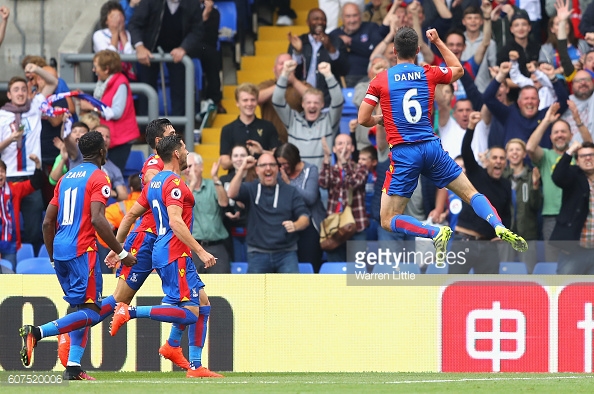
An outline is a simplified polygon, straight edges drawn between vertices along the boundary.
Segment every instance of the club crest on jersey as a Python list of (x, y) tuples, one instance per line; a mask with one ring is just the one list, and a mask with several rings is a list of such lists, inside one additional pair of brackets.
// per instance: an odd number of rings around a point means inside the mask
[(368, 41), (369, 38), (367, 34), (362, 34), (360, 37), (360, 42), (364, 43)]
[(104, 185), (102, 188), (101, 192), (102, 194), (105, 198), (109, 198), (111, 194), (111, 189), (108, 185)]
[(257, 129), (257, 132), (260, 137), (262, 137), (263, 133), (263, 129)]
[(439, 67), (440, 70), (445, 74), (449, 73), (448, 72), (448, 68), (446, 67)]
[(180, 182), (180, 179), (179, 178), (175, 178), (171, 181), (177, 186), (179, 186)]
[(174, 188), (171, 192), (171, 197), (175, 199), (180, 199), (182, 194), (180, 189), (178, 188)]

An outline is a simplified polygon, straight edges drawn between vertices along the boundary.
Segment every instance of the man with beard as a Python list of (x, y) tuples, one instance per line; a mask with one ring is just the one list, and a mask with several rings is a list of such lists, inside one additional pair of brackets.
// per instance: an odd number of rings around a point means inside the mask
[[(594, 226), (593, 200), (591, 191), (594, 186), (594, 144), (590, 142), (580, 143), (575, 141), (562, 156), (552, 174), (553, 180), (563, 191), (563, 200), (557, 222), (550, 240), (560, 241), (560, 252), (558, 258), (557, 274), (566, 275), (573, 275), (594, 274), (594, 261), (592, 257), (592, 250), (594, 246), (594, 234), (591, 230)], [(576, 165), (569, 165), (574, 157)]]
[[(567, 150), (572, 137), (569, 124), (565, 120), (559, 119), (559, 115), (557, 112), (560, 106), (558, 102), (550, 106), (540, 124), (534, 131), (527, 142), (526, 149), (530, 158), (535, 166), (540, 170), (543, 189), (543, 203), (542, 214), (543, 220), (542, 231), (544, 240), (549, 241), (557, 220), (561, 208), (562, 194), (562, 190), (553, 183), (552, 174), (555, 167), (562, 156)], [(552, 149), (543, 148), (539, 146), (545, 132), (550, 127), (551, 128), (550, 139), (552, 143)], [(547, 244), (545, 251), (547, 261), (556, 261), (556, 250)], [(591, 142), (592, 139), (587, 129), (580, 133), (583, 140)]]
[[(247, 156), (231, 182), (227, 191), (228, 197), (241, 202), (249, 207), (247, 222), (248, 266), (248, 273), (299, 273), (297, 251), (298, 233), (309, 226), (309, 212), (302, 197), (297, 189), (283, 182), (278, 183), (278, 164), (272, 154), (266, 152), (261, 155), (256, 164), (252, 156)], [(255, 165), (258, 179), (252, 182), (243, 182), (244, 174)]]
[(594, 110), (594, 83), (591, 74), (587, 71), (581, 70), (577, 72), (572, 80), (572, 88), (573, 94), (568, 98), (575, 103), (581, 122), (576, 122), (572, 113), (569, 109), (563, 114), (562, 119), (568, 122), (573, 135), (573, 139), (582, 143), (582, 130), (589, 132), (594, 129), (594, 115), (590, 115)]
[[(461, 150), (467, 177), (480, 193), (484, 194), (499, 214), (504, 225), (508, 227), (511, 223), (511, 213), (510, 209), (512, 201), (511, 184), (509, 180), (502, 177), (506, 162), (505, 150), (500, 147), (493, 147), (488, 150), (486, 168), (482, 168), (476, 160), (471, 147), (471, 143), (477, 123), (481, 120), (480, 112), (472, 112), (469, 117), (468, 126), (462, 144)], [(485, 242), (498, 239), (493, 228), (475, 213), (471, 206), (464, 203), (457, 222), (454, 233), (452, 250), (457, 256), (462, 252), (467, 262), (463, 264), (453, 264), (449, 266), (449, 273), (454, 274), (468, 273), (472, 267), (475, 273), (490, 274), (497, 274), (499, 270), (499, 259), (497, 247), (494, 242)], [(470, 244), (467, 241), (484, 241)]]
[(309, 33), (296, 36), (289, 32), (288, 37), (290, 43), (288, 51), (297, 65), (295, 72), (295, 76), (299, 79), (304, 81), (323, 92), (324, 96), (324, 107), (330, 106), (330, 96), (329, 89), (324, 75), (318, 72), (318, 65), (323, 62), (330, 63), (332, 71), (338, 81), (341, 76), (347, 75), (349, 71), (349, 64), (347, 56), (347, 49), (343, 41), (337, 36), (329, 36), (324, 32), (326, 29), (326, 14), (320, 8), (314, 8), (308, 13), (307, 23), (310, 29)]

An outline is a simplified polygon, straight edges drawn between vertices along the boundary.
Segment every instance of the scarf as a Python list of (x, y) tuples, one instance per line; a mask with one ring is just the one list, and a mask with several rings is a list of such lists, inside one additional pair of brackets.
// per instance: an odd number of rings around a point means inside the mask
[(26, 103), (22, 106), (18, 106), (14, 104), (11, 102), (9, 102), (2, 107), (0, 109), (5, 111), (14, 113), (15, 117), (15, 119), (14, 123), (17, 127), (20, 126), (21, 122), (21, 115), (29, 111), (31, 107), (31, 100), (27, 99)]
[(100, 100), (102, 97), (111, 78), (112, 78), (113, 74), (112, 74), (104, 81), (98, 81), (93, 94), (93, 97)]

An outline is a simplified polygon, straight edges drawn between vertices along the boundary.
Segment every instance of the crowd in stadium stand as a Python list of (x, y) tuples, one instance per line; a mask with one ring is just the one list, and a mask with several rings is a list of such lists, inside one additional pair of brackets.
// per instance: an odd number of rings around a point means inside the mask
[[(594, 274), (590, 251), (594, 246), (594, 144), (594, 3), (590, 0), (404, 0), (319, 0), (319, 6), (307, 14), (308, 33), (287, 36), (287, 53), (279, 53), (269, 80), (240, 84), (234, 95), (240, 115), (222, 129), (217, 167), (204, 169), (201, 155), (193, 154), (185, 177), (196, 199), (193, 237), (220, 259), (216, 267), (205, 272), (231, 272), (231, 262), (248, 262), (248, 272), (298, 272), (297, 261), (311, 263), (316, 273), (323, 261), (347, 261), (345, 244), (324, 253), (319, 246), (319, 229), (324, 216), (341, 211), (348, 200), (352, 204), (357, 230), (352, 240), (415, 241), (404, 234), (390, 233), (379, 226), (379, 202), (386, 171), (390, 165), (384, 127), (366, 128), (356, 123), (356, 111), (366, 94), (368, 82), (397, 62), (393, 50), (394, 33), (402, 26), (413, 27), (419, 36), (418, 65), (447, 66), (424, 32), (434, 27), (445, 44), (460, 59), (466, 74), (455, 84), (438, 86), (434, 99), (434, 129), (447, 153), (464, 167), (473, 184), (494, 203), (505, 225), (529, 241), (529, 251), (519, 255), (497, 243), (478, 243), (475, 252), (479, 264), (450, 268), (450, 273), (498, 273), (499, 261), (522, 261), (530, 274), (539, 261), (557, 262), (558, 274)], [(28, 55), (23, 62), (24, 74), (9, 81), (8, 103), (0, 111), (0, 180), (5, 167), (5, 188), (34, 176), (36, 163), (18, 155), (25, 143), (27, 152), (39, 155), (45, 181), (20, 200), (24, 222), (21, 241), (41, 248), (41, 213), (52, 195), (53, 185), (66, 170), (77, 164), (76, 138), (89, 129), (102, 128), (109, 144), (112, 176), (113, 198), (123, 202), (128, 196), (120, 181), (130, 150), (140, 134), (135, 116), (146, 113), (146, 102), (132, 97), (130, 82), (144, 81), (156, 88), (159, 65), (150, 59), (159, 46), (174, 57), (174, 63), (168, 63), (173, 115), (183, 115), (186, 84), (181, 60), (185, 54), (202, 62), (206, 85), (201, 98), (214, 102), (218, 113), (223, 113), (221, 82), (222, 56), (217, 41), (220, 14), (214, 1), (124, 0), (106, 2), (101, 9), (99, 30), (93, 35), (94, 63), (97, 85), (93, 94), (105, 107), (78, 98), (79, 114), (70, 96), (53, 104), (70, 112), (54, 116), (38, 108), (46, 95), (71, 91), (42, 57)], [(453, 241), (488, 241), (496, 238), (466, 204), (452, 206), (448, 195), (422, 176), (405, 214), (443, 225), (457, 221)], [(278, 26), (292, 25), (296, 15), (289, 0), (259, 0), (256, 5), (276, 10)], [(3, 230), (0, 253), (10, 257), (17, 238)], [(266, 224), (275, 211), (282, 215), (282, 229), (268, 232)], [(4, 37), (10, 11), (0, 6), (0, 46)], [(1, 212), (3, 229), (20, 219)], [(138, 63), (121, 62), (119, 55), (136, 53)], [(236, 0), (238, 10), (245, 9), (247, 1)], [(202, 170), (210, 171), (212, 179), (203, 179)], [(218, 179), (219, 167), (230, 172)], [(259, 104), (262, 118), (255, 116)]]

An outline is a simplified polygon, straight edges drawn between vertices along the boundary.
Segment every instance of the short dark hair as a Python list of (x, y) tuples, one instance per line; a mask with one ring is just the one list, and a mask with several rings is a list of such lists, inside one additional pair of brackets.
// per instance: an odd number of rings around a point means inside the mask
[(361, 154), (368, 154), (371, 158), (373, 160), (378, 161), (377, 150), (374, 146), (371, 145), (364, 148), (359, 151), (359, 156), (361, 156)]
[(23, 82), (26, 86), (28, 81), (23, 77), (21, 76), (15, 76), (11, 78), (8, 83), (8, 92), (9, 92), (11, 88), (15, 83), (22, 82)]
[(107, 26), (107, 20), (109, 13), (113, 10), (117, 10), (119, 11), (125, 16), (124, 10), (123, 9), (119, 2), (120, 1), (109, 1), (104, 4), (103, 5), (100, 10), (100, 24), (102, 28), (106, 28)]
[(135, 173), (131, 175), (130, 175), (128, 179), (128, 183), (129, 185), (130, 191), (141, 191), (142, 189), (142, 185), (140, 175), (139, 173)]
[(84, 157), (99, 155), (101, 149), (105, 149), (105, 142), (101, 133), (95, 130), (88, 132), (81, 137), (78, 142), (78, 146), (81, 153)]
[(481, 11), (478, 7), (474, 6), (469, 6), (464, 10), (463, 15), (463, 17), (467, 15), (473, 15), (477, 14), (481, 16), (481, 20), (483, 17), (483, 15)]
[(274, 156), (277, 160), (281, 157), (286, 159), (292, 172), (301, 160), (299, 149), (294, 145), (290, 143), (284, 143), (275, 150)]
[(582, 146), (574, 152), (573, 158), (577, 160), (578, 158), (578, 153), (581, 149), (586, 148), (594, 148), (594, 144), (593, 142), (585, 141), (587, 142), (582, 142)]
[(86, 132), (90, 131), (90, 130), (89, 126), (86, 123), (79, 121), (72, 123), (71, 129), (73, 129), (79, 127), (85, 128), (88, 131)]
[(454, 29), (449, 30), (446, 34), (443, 41), (444, 43), (447, 42), (448, 37), (452, 35), (457, 35), (461, 37), (464, 44), (465, 44), (466, 39), (462, 30), (454, 28)]
[(6, 163), (2, 160), (0, 158), (0, 169), (3, 169), (6, 173), (7, 168)]
[(399, 28), (395, 35), (394, 40), (394, 46), (397, 53), (397, 57), (400, 59), (412, 59), (416, 56), (419, 43), (419, 39), (417, 34), (414, 29), (406, 26)]
[(182, 145), (182, 139), (181, 135), (176, 134), (164, 137), (160, 140), (156, 147), (157, 153), (160, 156), (164, 163), (170, 163), (173, 157), (174, 151), (180, 149)]
[(152, 120), (147, 126), (145, 132), (146, 140), (148, 144), (152, 149), (156, 149), (156, 138), (158, 137), (162, 138), (166, 128), (169, 126), (173, 126), (169, 119), (165, 118), (160, 118)]

